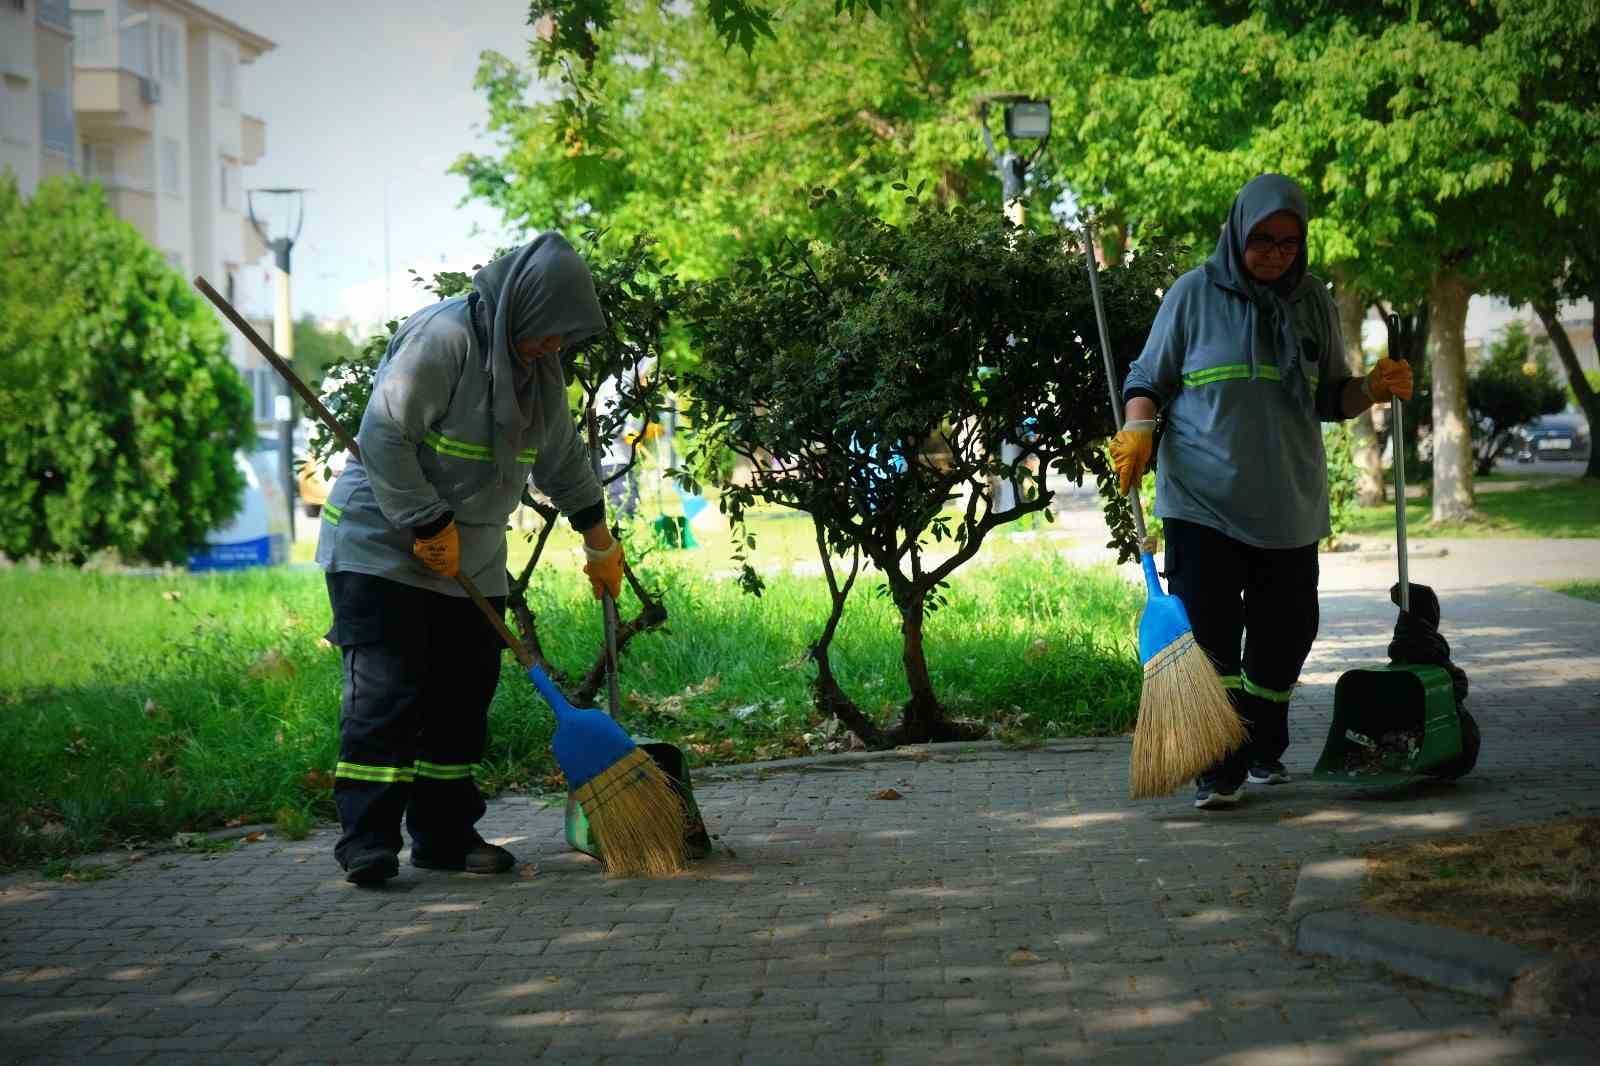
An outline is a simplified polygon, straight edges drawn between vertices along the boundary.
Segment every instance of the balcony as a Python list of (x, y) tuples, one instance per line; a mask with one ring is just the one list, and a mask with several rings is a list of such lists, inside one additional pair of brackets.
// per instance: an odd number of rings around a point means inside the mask
[(241, 163), (246, 166), (255, 164), (265, 153), (266, 141), (265, 121), (258, 117), (249, 115), (241, 115), (242, 131), (242, 142)]
[(73, 92), (73, 108), (76, 113), (80, 133), (86, 137), (114, 139), (149, 136), (153, 125), (152, 105), (157, 96), (148, 87), (156, 84), (129, 70), (97, 68), (91, 69), (78, 68), (75, 73)]

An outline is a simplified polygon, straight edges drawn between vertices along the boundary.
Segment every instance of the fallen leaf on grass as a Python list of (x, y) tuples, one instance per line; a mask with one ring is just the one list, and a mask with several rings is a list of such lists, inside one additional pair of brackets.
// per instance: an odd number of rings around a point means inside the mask
[(902, 794), (893, 788), (886, 788), (872, 794), (871, 798), (879, 800), (899, 800), (903, 798)]
[(182, 593), (175, 590), (167, 590), (162, 593), (162, 598), (168, 602), (176, 602), (182, 599)]
[(316, 791), (333, 788), (334, 783), (334, 776), (326, 771), (318, 769), (313, 769), (302, 776), (302, 785), (311, 790)]
[(1007, 957), (1007, 964), (1011, 966), (1020, 966), (1046, 961), (1043, 957), (1039, 956), (1026, 946), (1020, 946)]

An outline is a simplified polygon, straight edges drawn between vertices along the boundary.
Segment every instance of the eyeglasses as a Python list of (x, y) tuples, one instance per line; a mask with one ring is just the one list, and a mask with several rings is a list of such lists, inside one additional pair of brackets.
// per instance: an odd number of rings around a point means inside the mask
[(1273, 253), (1292, 258), (1298, 255), (1303, 243), (1300, 237), (1288, 237), (1277, 241), (1267, 234), (1251, 234), (1246, 241), (1247, 250), (1263, 255)]

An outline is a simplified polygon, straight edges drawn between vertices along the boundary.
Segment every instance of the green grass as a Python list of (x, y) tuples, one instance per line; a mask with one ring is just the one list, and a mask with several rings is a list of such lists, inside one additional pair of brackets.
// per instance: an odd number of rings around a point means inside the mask
[(1600, 581), (1573, 581), (1571, 582), (1551, 583), (1548, 587), (1563, 594), (1593, 602), (1600, 603)]
[[(340, 670), (339, 652), (319, 641), (329, 621), (322, 576), (315, 570), (145, 577), (18, 566), (0, 572), (0, 849), (0, 867), (68, 857), (129, 840), (164, 839), (237, 821), (274, 822), (291, 834), (332, 815), (330, 772), (336, 760)], [(728, 567), (726, 554), (708, 550), (656, 554), (641, 560), (651, 582), (666, 589), (669, 629), (635, 639), (623, 659), (624, 719), (632, 731), (683, 744), (697, 764), (803, 754), (827, 747), (809, 698), (806, 647), (826, 616), (826, 591), (820, 579), (773, 572), (759, 601), (706, 572)], [(1085, 571), (1061, 563), (1034, 543), (1025, 559), (1007, 559), (958, 573), (949, 604), (928, 623), (927, 642), (935, 688), (954, 714), (988, 723), (1002, 736), (1119, 734), (1131, 726), (1141, 676), (1131, 638), (1140, 593), (1109, 570)], [(834, 646), (835, 670), (846, 690), (876, 719), (888, 723), (907, 694), (900, 672), (898, 618), (870, 573), (862, 577)], [(549, 780), (551, 717), (509, 658), (491, 712), (491, 740), (480, 778), (487, 789), (538, 789)], [(586, 666), (599, 642), (599, 613), (574, 562), (557, 558), (530, 590), (545, 646), (554, 663), (571, 670)], [(774, 519), (806, 532), (793, 540), (795, 562), (809, 542), (809, 523)], [(761, 563), (778, 550), (776, 533), (762, 541)]]
[[(1407, 529), (1415, 536), (1497, 538), (1577, 538), (1600, 537), (1600, 481), (1586, 478), (1540, 479), (1539, 483), (1514, 490), (1477, 493), (1475, 507), (1480, 517), (1472, 522), (1431, 524), (1431, 497), (1407, 500)], [(1380, 507), (1358, 509), (1345, 535), (1366, 535), (1392, 533), (1395, 522), (1393, 504)]]

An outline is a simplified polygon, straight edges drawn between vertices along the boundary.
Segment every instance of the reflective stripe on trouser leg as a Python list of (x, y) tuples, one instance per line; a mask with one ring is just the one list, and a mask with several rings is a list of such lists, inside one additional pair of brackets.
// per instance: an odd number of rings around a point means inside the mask
[[(475, 836), (475, 825), (487, 808), (474, 778), (487, 740), (487, 714), (499, 677), (503, 644), (470, 600), (442, 596), (431, 603), (426, 654), (427, 668), (419, 704), (420, 727), (415, 768), (416, 777), (405, 819), (414, 852), (442, 862), (454, 861)], [(503, 609), (503, 598), (490, 598), (496, 609)]]
[(1292, 694), (1319, 628), (1318, 580), (1320, 571), (1315, 544), (1293, 549), (1252, 549), (1250, 573), (1244, 595), (1246, 626), (1241, 683), (1252, 720), (1257, 724), (1249, 749), (1253, 763), (1269, 763), (1281, 760), (1289, 744), (1288, 713)]

